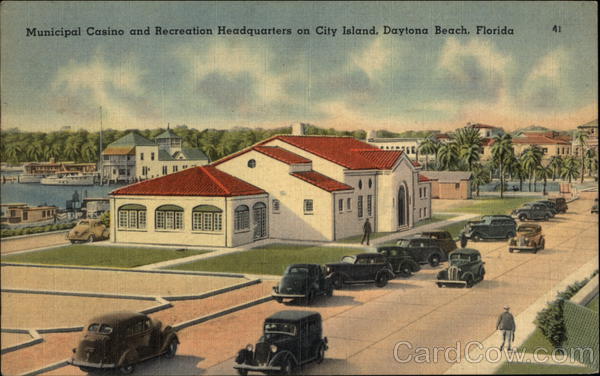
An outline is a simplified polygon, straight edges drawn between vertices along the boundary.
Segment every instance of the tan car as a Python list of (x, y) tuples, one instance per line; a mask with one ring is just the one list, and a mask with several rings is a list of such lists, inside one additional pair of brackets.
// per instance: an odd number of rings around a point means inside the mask
[(523, 224), (518, 227), (516, 236), (509, 240), (509, 252), (520, 251), (532, 251), (536, 254), (538, 250), (545, 248), (545, 241), (541, 226), (538, 224)]
[(109, 229), (102, 223), (100, 219), (85, 219), (79, 221), (74, 228), (73, 227), (67, 235), (67, 239), (72, 243), (83, 242), (92, 242), (100, 240), (104, 240), (109, 238)]

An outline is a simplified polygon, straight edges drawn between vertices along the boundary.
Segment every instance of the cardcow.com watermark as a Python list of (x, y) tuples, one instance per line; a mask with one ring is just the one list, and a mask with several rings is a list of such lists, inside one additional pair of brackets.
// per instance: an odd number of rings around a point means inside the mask
[(437, 347), (415, 347), (410, 342), (404, 341), (400, 341), (395, 344), (393, 354), (395, 360), (399, 363), (435, 363), (439, 362), (452, 363), (458, 363), (464, 361), (471, 363), (478, 363), (485, 362), (496, 363), (501, 361), (516, 362), (529, 362), (542, 363), (551, 362), (555, 364), (566, 364), (575, 362), (579, 359), (586, 358), (592, 360), (594, 359), (594, 353), (593, 349), (589, 347), (581, 348), (574, 348), (566, 350), (556, 349), (550, 352), (545, 348), (541, 347), (537, 347), (529, 351), (522, 350), (516, 351), (504, 351), (505, 357), (503, 357), (503, 351), (496, 347), (490, 347), (486, 348), (482, 343), (476, 341), (472, 341), (465, 344), (458, 342), (453, 346)]

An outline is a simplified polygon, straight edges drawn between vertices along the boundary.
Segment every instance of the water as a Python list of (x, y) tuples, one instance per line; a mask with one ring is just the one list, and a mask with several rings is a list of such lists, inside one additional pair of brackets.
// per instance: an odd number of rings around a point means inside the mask
[[(26, 203), (34, 206), (46, 204), (53, 205), (65, 209), (67, 200), (71, 200), (75, 191), (77, 191), (80, 200), (84, 199), (85, 190), (88, 198), (98, 198), (107, 197), (110, 192), (118, 188), (123, 186), (123, 184), (115, 184), (99, 186), (100, 185), (88, 186), (55, 186), (43, 185), (36, 183), (28, 184), (12, 183), (0, 184), (1, 195), (0, 193), (0, 202), (5, 203)], [(10, 176), (10, 173), (3, 173), (2, 175)]]
[[(500, 181), (493, 181), (493, 182), (480, 186), (480, 192), (500, 192)], [(560, 183), (557, 181), (547, 181), (546, 190), (549, 192), (558, 192), (560, 189)], [(543, 192), (543, 182), (539, 182), (535, 185), (532, 181), (531, 188), (531, 192)], [(517, 180), (515, 181), (509, 181), (505, 182), (507, 188), (506, 191), (512, 191), (512, 186), (519, 188), (519, 181)], [(529, 185), (527, 180), (523, 180), (522, 192), (529, 192)]]

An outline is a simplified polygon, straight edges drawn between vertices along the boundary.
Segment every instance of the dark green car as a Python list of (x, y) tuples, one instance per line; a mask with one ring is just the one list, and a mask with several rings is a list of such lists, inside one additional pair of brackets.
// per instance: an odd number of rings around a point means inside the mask
[(420, 266), (413, 257), (406, 250), (401, 247), (397, 246), (381, 246), (377, 248), (377, 252), (385, 256), (388, 262), (392, 265), (392, 269), (394, 273), (403, 277), (410, 277), (412, 273), (416, 272), (420, 270)]
[(449, 267), (443, 270), (438, 273), (436, 283), (438, 287), (465, 287), (470, 288), (476, 283), (484, 280), (485, 272), (484, 263), (481, 258), (481, 254), (478, 250), (467, 248), (458, 249), (449, 255)]
[(516, 235), (516, 228), (517, 226), (515, 220), (509, 216), (503, 215), (490, 215), (486, 216), (483, 216), (480, 221), (469, 221), (463, 230), (465, 237), (474, 241), (479, 241), (485, 239), (510, 239)]

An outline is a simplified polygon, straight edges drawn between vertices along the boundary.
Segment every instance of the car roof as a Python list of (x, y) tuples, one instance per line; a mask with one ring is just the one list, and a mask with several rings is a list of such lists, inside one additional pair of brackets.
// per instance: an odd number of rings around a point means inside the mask
[(503, 215), (497, 214), (494, 214), (490, 215), (483, 215), (482, 218), (486, 217), (495, 218), (500, 218), (509, 219), (507, 218), (514, 219), (509, 215)]
[(288, 268), (294, 267), (298, 267), (313, 268), (321, 266), (318, 264), (291, 264), (287, 266), (289, 267)]
[(320, 313), (314, 311), (294, 310), (284, 310), (275, 313), (268, 317), (267, 317), (265, 321), (280, 321), (285, 322), (296, 321), (300, 321), (312, 317), (317, 317), (321, 318)]
[(520, 229), (527, 228), (533, 228), (537, 230), (541, 229), (541, 225), (537, 224), (522, 224), (521, 226), (520, 224), (517, 230), (518, 232)]
[[(382, 256), (378, 253), (360, 253), (353, 256), (356, 256), (358, 258), (371, 258), (380, 257)], [(346, 257), (345, 255), (344, 257)]]
[(113, 326), (117, 326), (118, 323), (129, 321), (138, 318), (142, 318), (147, 317), (146, 315), (138, 312), (128, 311), (117, 311), (119, 312), (114, 312), (94, 317), (89, 321), (90, 325), (92, 323), (107, 324)]
[(480, 255), (480, 253), (478, 250), (470, 248), (461, 248), (460, 249), (456, 249), (456, 250), (451, 252), (450, 255), (456, 254), (475, 255)]

